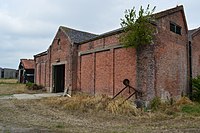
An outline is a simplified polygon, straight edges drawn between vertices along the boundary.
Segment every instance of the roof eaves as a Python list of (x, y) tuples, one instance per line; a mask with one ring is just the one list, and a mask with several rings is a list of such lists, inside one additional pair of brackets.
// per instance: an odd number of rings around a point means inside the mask
[(190, 34), (189, 35), (191, 39), (196, 36), (200, 33), (200, 27), (192, 30), (190, 30)]
[(45, 52), (42, 52), (38, 54), (34, 55), (34, 57), (40, 57), (41, 56), (49, 54), (48, 53), (48, 51), (43, 51)]

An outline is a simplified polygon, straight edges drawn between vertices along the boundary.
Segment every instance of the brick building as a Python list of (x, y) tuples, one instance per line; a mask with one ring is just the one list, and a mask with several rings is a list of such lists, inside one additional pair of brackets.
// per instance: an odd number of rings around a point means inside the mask
[(197, 77), (195, 76), (200, 75), (200, 28), (196, 29), (190, 30), (188, 34), (189, 34), (189, 55), (190, 53), (189, 57), (191, 58), (191, 63), (190, 61), (191, 67), (192, 72), (191, 70), (190, 72), (192, 77)]
[(35, 66), (36, 70), (35, 82), (40, 84), (45, 85), (48, 91), (53, 92), (62, 92), (71, 85), (72, 90), (76, 90), (75, 89), (77, 85), (76, 83), (77, 79), (77, 60), (78, 56), (77, 52), (78, 48), (78, 44), (83, 41), (88, 40), (97, 36), (93, 34), (68, 28), (61, 26), (60, 26), (54, 38), (52, 43), (46, 52), (41, 53), (34, 56), (36, 67)]
[[(130, 80), (130, 85), (135, 88), (144, 92), (144, 99), (149, 100), (156, 96), (166, 99), (171, 97), (175, 98), (188, 92), (189, 82), (188, 78), (189, 76), (188, 39), (188, 31), (183, 6), (177, 6), (177, 7), (155, 14), (156, 20), (156, 32), (154, 41), (151, 45), (146, 45), (137, 51), (133, 48), (123, 48), (119, 41), (119, 36), (123, 34), (123, 30), (119, 29), (99, 35), (92, 34), (85, 32), (72, 29), (61, 26), (48, 50), (34, 56), (36, 72), (35, 79), (36, 83), (44, 85), (51, 92), (61, 92), (68, 88), (70, 92), (75, 91), (80, 91), (95, 95), (104, 94), (111, 96), (113, 96), (121, 90), (124, 86), (122, 82), (126, 79)], [(128, 89), (124, 94), (125, 96), (128, 92)]]
[(33, 84), (34, 80), (34, 74), (35, 64), (34, 60), (30, 59), (21, 59), (19, 64), (18, 71), (18, 82), (23, 83), (32, 82)]

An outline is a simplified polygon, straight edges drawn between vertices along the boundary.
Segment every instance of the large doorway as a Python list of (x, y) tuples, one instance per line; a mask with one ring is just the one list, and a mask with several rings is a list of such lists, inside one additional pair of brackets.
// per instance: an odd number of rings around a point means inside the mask
[(53, 87), (54, 85), (53, 90), (54, 88), (53, 92), (57, 93), (60, 92), (64, 92), (65, 80), (65, 66), (64, 64), (62, 65), (57, 65), (53, 66), (53, 85), (54, 83)]

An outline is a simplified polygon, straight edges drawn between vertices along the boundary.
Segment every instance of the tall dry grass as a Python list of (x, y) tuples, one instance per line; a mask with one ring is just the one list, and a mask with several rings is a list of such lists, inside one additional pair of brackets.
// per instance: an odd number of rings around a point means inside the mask
[(121, 98), (113, 100), (111, 98), (104, 95), (98, 96), (92, 96), (84, 94), (78, 94), (71, 97), (72, 98), (64, 97), (50, 98), (44, 99), (44, 102), (49, 105), (53, 107), (58, 107), (58, 108), (62, 107), (64, 109), (72, 111), (88, 112), (92, 113), (101, 112), (107, 112), (113, 114), (117, 114), (134, 115), (134, 116), (138, 114), (139, 112), (139, 111), (134, 105), (134, 104), (129, 101), (127, 101), (122, 104), (122, 103), (124, 100), (124, 98)]

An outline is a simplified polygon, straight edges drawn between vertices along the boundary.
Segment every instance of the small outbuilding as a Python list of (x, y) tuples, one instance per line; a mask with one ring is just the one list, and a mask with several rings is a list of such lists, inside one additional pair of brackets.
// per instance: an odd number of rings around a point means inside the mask
[(34, 83), (34, 72), (35, 64), (33, 59), (21, 59), (20, 62), (18, 69), (18, 82), (22, 83), (26, 83), (30, 82)]
[(0, 78), (2, 78), (2, 74), (3, 70), (4, 69), (0, 68)]
[(1, 69), (3, 70), (2, 73), (2, 78), (10, 79), (14, 79), (18, 77), (17, 76), (16, 73), (17, 75), (17, 70), (15, 69), (7, 68), (3, 68), (5, 69)]

